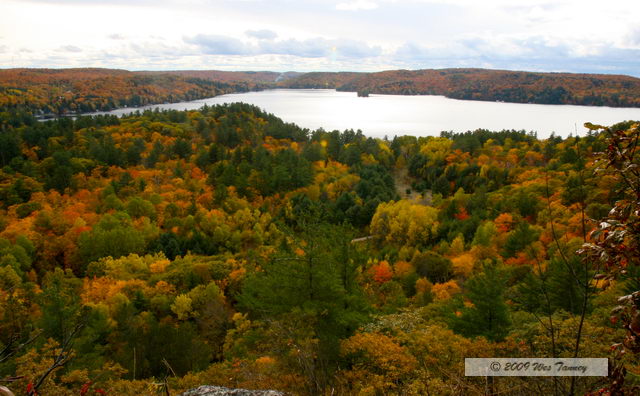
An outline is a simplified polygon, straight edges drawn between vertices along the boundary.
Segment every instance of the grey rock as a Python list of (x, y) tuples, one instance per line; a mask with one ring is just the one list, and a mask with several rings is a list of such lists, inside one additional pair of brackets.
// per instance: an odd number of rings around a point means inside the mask
[(13, 393), (7, 388), (3, 386), (0, 386), (0, 395), (5, 396), (14, 396), (14, 393)]
[(181, 394), (180, 396), (285, 396), (285, 394), (281, 392), (272, 390), (256, 390), (234, 389), (216, 386), (209, 386), (205, 385), (194, 389), (189, 390)]

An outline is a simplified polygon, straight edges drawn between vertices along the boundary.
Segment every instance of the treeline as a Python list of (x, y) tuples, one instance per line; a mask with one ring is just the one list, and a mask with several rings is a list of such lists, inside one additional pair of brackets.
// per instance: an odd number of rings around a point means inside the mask
[(279, 83), (280, 86), (296, 89), (337, 89), (347, 83), (365, 74), (366, 73), (348, 72), (309, 72), (292, 78)]
[[(204, 384), (280, 390), (302, 395), (405, 394), (485, 394), (485, 378), (464, 377), (464, 357), (605, 357), (626, 330), (608, 314), (620, 294), (637, 289), (639, 272), (631, 262), (617, 280), (594, 280), (597, 269), (576, 254), (597, 222), (627, 193), (619, 172), (594, 173), (596, 154), (612, 147), (607, 134), (594, 132), (582, 137), (540, 139), (522, 131), (475, 131), (431, 137), (368, 138), (359, 131), (305, 130), (247, 104), (233, 104), (188, 111), (147, 111), (123, 117), (101, 116), (38, 122), (26, 112), (0, 113), (0, 380), (18, 393), (69, 395), (86, 394), (167, 394)], [(493, 383), (494, 392), (509, 394), (583, 394), (607, 387), (600, 378), (502, 378)], [(638, 135), (636, 123), (624, 122), (611, 128), (621, 139)], [(638, 361), (630, 355), (625, 360), (630, 373), (638, 368)], [(638, 383), (629, 373), (626, 384)]]
[(284, 73), (264, 71), (231, 71), (209, 70), (175, 70), (173, 71), (145, 71), (140, 73), (148, 75), (167, 74), (216, 81), (231, 83), (236, 83), (241, 82), (257, 84), (266, 84), (285, 80), (303, 74), (298, 72), (284, 72)]
[(105, 69), (7, 69), (0, 71), (0, 111), (26, 110), (40, 116), (55, 116), (100, 111), (106, 111), (124, 107), (136, 107), (152, 104), (193, 100), (216, 96), (221, 94), (259, 89), (267, 82), (273, 82), (276, 76), (261, 74), (254, 78), (248, 78), (254, 75), (242, 72), (226, 74), (223, 72), (204, 74), (196, 72), (131, 72), (123, 70)]
[(228, 93), (279, 87), (294, 88), (334, 88), (341, 91), (353, 91), (362, 94), (442, 95), (458, 99), (500, 101), (519, 103), (568, 104), (621, 107), (640, 107), (640, 80), (629, 76), (518, 72), (476, 69), (408, 70), (387, 71), (378, 73), (326, 72), (299, 73), (200, 71), (130, 72), (125, 70), (84, 68), (80, 69), (0, 69), (0, 112), (13, 111), (26, 111), (43, 118), (170, 102), (194, 100)]
[(363, 92), (378, 94), (422, 95), (443, 95), (450, 98), (470, 100), (499, 101), (518, 103), (590, 105), (596, 106), (633, 107), (640, 107), (640, 80), (631, 76), (584, 74), (527, 72), (477, 69), (428, 69), (424, 70), (399, 70), (374, 73), (309, 73), (283, 82), (279, 85), (294, 88), (334, 88), (340, 91)]

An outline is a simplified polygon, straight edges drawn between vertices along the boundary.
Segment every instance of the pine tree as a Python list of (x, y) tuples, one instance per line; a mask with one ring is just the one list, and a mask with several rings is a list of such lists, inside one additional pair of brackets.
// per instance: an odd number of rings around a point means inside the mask
[(493, 265), (487, 265), (483, 272), (469, 279), (466, 284), (467, 291), (465, 296), (473, 305), (463, 308), (461, 316), (454, 319), (452, 324), (455, 331), (469, 337), (476, 336), (483, 336), (492, 341), (499, 341), (505, 338), (508, 332), (510, 324), (509, 313), (504, 296), (506, 279), (503, 273)]
[(311, 393), (321, 394), (330, 380), (332, 371), (336, 369), (336, 364), (339, 354), (340, 339), (348, 338), (366, 320), (368, 307), (355, 279), (358, 271), (359, 260), (357, 255), (349, 251), (352, 247), (343, 229), (322, 224), (315, 224), (312, 228), (306, 221), (299, 221), (298, 226), (302, 229), (295, 234), (300, 238), (292, 246), (283, 246), (282, 251), (262, 266), (262, 270), (251, 275), (246, 280), (241, 294), (238, 298), (240, 305), (256, 318), (263, 318), (269, 321), (280, 320), (286, 327), (288, 323), (303, 323), (310, 328), (311, 332), (303, 343), (317, 344), (317, 349), (301, 368), (307, 378)]
[(319, 335), (344, 336), (345, 329), (355, 330), (359, 322), (365, 318), (365, 304), (359, 299), (360, 291), (354, 279), (357, 264), (354, 260), (354, 253), (349, 252), (348, 241), (337, 236), (344, 235), (344, 231), (336, 230), (335, 226), (322, 225), (304, 230), (302, 240), (298, 240), (293, 246), (289, 246), (263, 266), (262, 271), (255, 273), (247, 279), (239, 300), (243, 307), (257, 315), (264, 314), (270, 316), (290, 313), (298, 309), (304, 312), (319, 317), (318, 328)]

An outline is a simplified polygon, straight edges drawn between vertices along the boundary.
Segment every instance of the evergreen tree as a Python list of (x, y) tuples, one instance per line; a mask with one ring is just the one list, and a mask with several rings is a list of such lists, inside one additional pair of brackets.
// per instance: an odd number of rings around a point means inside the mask
[(553, 309), (560, 309), (575, 314), (579, 314), (581, 310), (585, 295), (585, 289), (582, 284), (585, 279), (591, 279), (593, 274), (586, 275), (585, 268), (579, 257), (575, 255), (570, 255), (566, 262), (558, 257), (551, 260), (548, 265), (549, 279), (549, 291), (551, 303)]
[(453, 272), (451, 260), (436, 253), (431, 251), (427, 251), (422, 253), (416, 254), (412, 260), (412, 265), (416, 270), (416, 271), (421, 277), (425, 277), (434, 283), (442, 283), (451, 279)]
[(82, 285), (82, 281), (74, 277), (70, 270), (64, 271), (57, 267), (53, 272), (48, 273), (44, 280), (43, 292), (40, 296), (40, 308), (42, 312), (42, 316), (40, 320), (40, 324), (44, 332), (45, 337), (51, 337), (61, 342), (71, 335), (75, 326), (81, 321), (81, 302), (79, 292)]
[(465, 296), (471, 302), (473, 306), (463, 308), (461, 316), (453, 319), (452, 326), (455, 331), (468, 337), (477, 336), (483, 336), (492, 341), (499, 341), (504, 339), (508, 332), (510, 326), (509, 311), (505, 301), (504, 294), (506, 286), (506, 278), (502, 272), (493, 265), (487, 265), (483, 272), (469, 279), (466, 284), (467, 291)]
[[(273, 318), (288, 321), (301, 319), (312, 326), (312, 337), (318, 341), (317, 355), (313, 359), (312, 366), (323, 373), (313, 373), (313, 378), (330, 378), (329, 373), (336, 368), (340, 340), (349, 337), (366, 320), (368, 308), (355, 279), (359, 262), (341, 228), (316, 223), (312, 228), (306, 219), (298, 223), (301, 230), (295, 234), (300, 237), (293, 246), (284, 246), (282, 251), (262, 266), (262, 270), (253, 274), (246, 279), (242, 292), (238, 299), (241, 306), (255, 316), (261, 318)], [(326, 384), (318, 383), (315, 391), (319, 392)]]

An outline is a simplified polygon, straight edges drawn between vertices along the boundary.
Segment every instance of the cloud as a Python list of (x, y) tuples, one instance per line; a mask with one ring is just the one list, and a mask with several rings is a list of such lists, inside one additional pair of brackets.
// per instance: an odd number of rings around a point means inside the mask
[(5, 45), (0, 45), (0, 53), (3, 53), (8, 52), (8, 47)]
[(331, 47), (327, 40), (323, 39), (311, 39), (302, 41), (293, 39), (281, 40), (283, 41), (261, 43), (256, 50), (257, 53), (266, 54), (292, 55), (300, 57), (305, 57), (316, 58), (330, 55), (331, 51)]
[(132, 51), (136, 56), (140, 56), (148, 58), (171, 58), (195, 55), (198, 53), (184, 46), (167, 45), (162, 41), (144, 41), (146, 42), (132, 43), (120, 51), (125, 56), (127, 56), (127, 51)]
[[(554, 6), (557, 0), (518, 0), (517, 5), (514, 5), (514, 0), (487, 0), (484, 2), (479, 2), (476, 0), (414, 0), (420, 3), (431, 4), (440, 4), (462, 6), (494, 7), (508, 7), (510, 8), (515, 7), (522, 8), (543, 7)], [(579, 4), (585, 0), (564, 0), (563, 3), (568, 3), (573, 2)]]
[(635, 47), (640, 47), (640, 28), (636, 28), (627, 34), (624, 41), (629, 45)]
[(261, 30), (247, 30), (245, 33), (247, 36), (263, 40), (272, 40), (276, 38), (278, 34), (273, 31), (267, 29), (263, 29)]
[[(640, 76), (640, 32), (632, 11), (639, 7), (631, 0), (610, 2), (574, 0), (433, 0), (325, 0), (294, 2), (290, 0), (2, 0), (6, 29), (0, 29), (0, 45), (5, 45), (0, 56), (0, 65), (24, 66), (47, 65), (58, 67), (84, 65), (140, 69), (145, 67), (164, 68), (223, 68), (241, 70), (352, 70), (357, 71), (408, 68), (472, 66), (530, 70), (627, 73)], [(584, 28), (590, 21), (616, 21), (593, 29)], [(39, 25), (48, 33), (45, 41), (32, 28)], [(92, 19), (97, 13), (103, 16), (102, 20)]]
[(339, 55), (346, 58), (358, 58), (375, 57), (381, 55), (382, 51), (380, 47), (376, 46), (371, 46), (366, 43), (360, 41), (350, 40), (340, 40), (335, 43), (334, 47)]
[(458, 61), (462, 59), (468, 59), (480, 56), (479, 52), (471, 46), (460, 42), (454, 43), (450, 43), (445, 46), (425, 46), (410, 40), (396, 49), (393, 55), (394, 58), (405, 62), (417, 62), (434, 61), (449, 60)]
[(400, 60), (409, 61), (424, 60), (430, 58), (430, 51), (429, 49), (414, 42), (407, 42), (403, 44), (403, 45), (396, 49), (394, 56)]
[(62, 46), (57, 49), (58, 52), (65, 52), (78, 53), (83, 52), (83, 49), (79, 47), (72, 45), (64, 45), (66, 46)]
[(507, 36), (502, 37), (498, 36), (494, 37), (470, 36), (451, 41), (444, 46), (432, 46), (428, 47), (415, 42), (406, 42), (395, 51), (395, 57), (411, 60), (454, 59), (494, 59), (498, 60), (505, 59), (562, 59), (583, 56), (582, 52), (587, 50), (574, 46), (570, 46), (562, 42), (553, 42), (544, 37), (537, 36), (522, 38), (515, 38)]
[(556, 18), (558, 13), (556, 10), (560, 5), (556, 3), (525, 4), (519, 3), (513, 3), (515, 4), (504, 5), (503, 10), (509, 14), (517, 18), (521, 18), (525, 21), (538, 24), (551, 21)]
[(188, 37), (183, 40), (189, 44), (193, 44), (199, 47), (203, 53), (211, 55), (250, 55), (253, 51), (251, 47), (239, 40), (231, 37), (220, 35), (207, 35), (199, 34), (193, 37)]
[(479, 67), (498, 69), (556, 72), (591, 73), (608, 73), (625, 74), (637, 76), (640, 69), (640, 49), (616, 48), (612, 45), (585, 43), (581, 46), (570, 41), (553, 40), (543, 36), (519, 37), (484, 37), (476, 36), (454, 40), (442, 46), (428, 46), (414, 41), (406, 42), (395, 50), (391, 57), (394, 63), (411, 69), (422, 68)]
[(59, 5), (99, 6), (103, 5), (111, 6), (115, 5), (136, 6), (146, 5), (151, 6), (166, 3), (171, 3), (171, 0), (21, 0), (26, 2), (35, 3)]
[(506, 36), (469, 38), (458, 41), (469, 49), (488, 58), (501, 59), (520, 59), (524, 61), (525, 59), (538, 60), (543, 59), (549, 62), (557, 61), (560, 63), (570, 59), (577, 59), (590, 57), (599, 58), (602, 62), (605, 58), (600, 58), (605, 48), (613, 45), (604, 43), (584, 41), (579, 43), (572, 42), (568, 40), (563, 40), (555, 39), (544, 36), (537, 35), (528, 37), (512, 37)]
[(381, 47), (371, 46), (366, 43), (354, 40), (329, 40), (322, 38), (318, 38), (303, 40), (292, 39), (273, 41), (275, 40), (261, 40), (256, 44), (247, 43), (232, 37), (216, 35), (204, 35), (200, 34), (193, 37), (185, 37), (184, 42), (197, 46), (202, 53), (210, 55), (243, 55), (250, 56), (271, 54), (276, 55), (289, 55), (306, 58), (317, 58), (333, 56), (344, 58), (352, 58), (373, 57), (381, 54)]
[(378, 4), (374, 2), (367, 0), (352, 0), (354, 1), (340, 3), (336, 5), (335, 9), (342, 11), (351, 11), (366, 10), (370, 10), (378, 8)]

